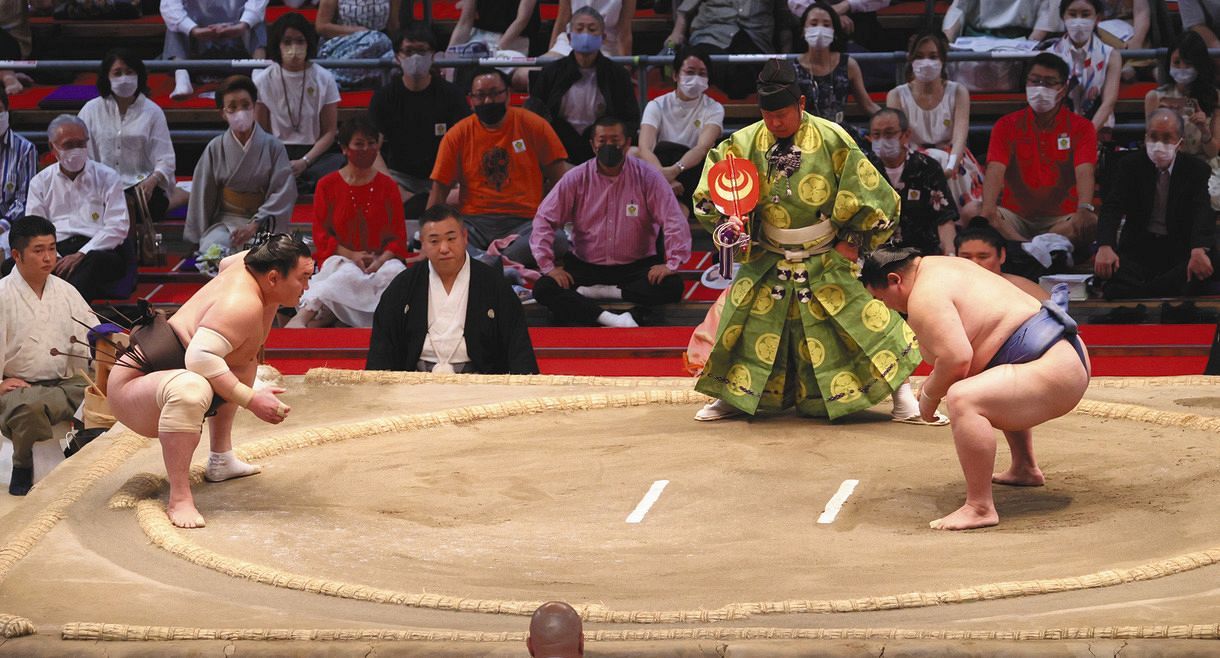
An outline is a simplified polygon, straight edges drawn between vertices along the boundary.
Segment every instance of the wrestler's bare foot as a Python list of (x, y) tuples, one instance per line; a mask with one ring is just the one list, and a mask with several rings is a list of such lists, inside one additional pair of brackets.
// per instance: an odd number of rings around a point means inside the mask
[(210, 482), (218, 482), (253, 475), (261, 472), (261, 466), (247, 463), (237, 458), (232, 451), (222, 453), (211, 453), (205, 472), (205, 479)]
[(1002, 473), (993, 473), (992, 483), (1013, 486), (1037, 487), (1045, 485), (1045, 479), (1043, 474), (1039, 468), (1035, 467), (1032, 469), (1020, 469), (1012, 468)]
[(967, 503), (954, 512), (944, 517), (930, 522), (929, 526), (933, 529), (942, 530), (963, 530), (993, 526), (998, 524), (998, 514), (994, 508), (982, 509)]
[(167, 514), (174, 526), (188, 529), (205, 527), (205, 523), (204, 519), (193, 504), (193, 500), (175, 502), (171, 500), (167, 507)]

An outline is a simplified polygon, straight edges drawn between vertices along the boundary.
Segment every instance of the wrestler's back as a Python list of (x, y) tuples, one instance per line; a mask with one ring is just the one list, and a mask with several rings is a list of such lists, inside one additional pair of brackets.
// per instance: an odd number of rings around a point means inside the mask
[[(974, 375), (983, 370), (1000, 348), (1017, 329), (1040, 309), (1040, 302), (1004, 278), (967, 259), (961, 258), (930, 256), (921, 259), (920, 275), (915, 286), (940, 296), (948, 297), (960, 316), (963, 328), (973, 349), (973, 355), (969, 374)], [(935, 339), (928, 340), (921, 336), (921, 345), (926, 344), (935, 352)], [(918, 307), (936, 309), (938, 305), (919, 305), (912, 302), (912, 315)]]
[[(217, 327), (219, 318), (209, 318), (209, 313), (219, 313), (218, 302), (223, 301), (230, 305), (236, 302), (263, 306), (258, 284), (241, 263), (237, 263), (232, 267), (225, 268), (188, 300), (167, 321), (186, 345), (199, 326)], [(261, 333), (255, 334), (244, 328), (246, 333), (235, 336), (226, 334), (236, 349), (225, 358), (232, 368), (254, 360), (268, 333), (276, 308), (264, 309)]]

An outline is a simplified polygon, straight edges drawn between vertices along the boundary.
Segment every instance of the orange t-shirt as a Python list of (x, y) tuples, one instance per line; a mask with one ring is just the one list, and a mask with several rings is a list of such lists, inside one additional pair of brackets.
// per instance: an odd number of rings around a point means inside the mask
[(441, 142), (430, 178), (449, 187), (460, 181), (460, 211), (466, 215), (505, 215), (532, 219), (543, 196), (543, 166), (567, 158), (567, 153), (555, 132), (543, 118), (527, 110), (509, 107), (505, 119), (497, 129), (490, 130), (483, 126), (475, 115), (468, 116), (450, 128)]

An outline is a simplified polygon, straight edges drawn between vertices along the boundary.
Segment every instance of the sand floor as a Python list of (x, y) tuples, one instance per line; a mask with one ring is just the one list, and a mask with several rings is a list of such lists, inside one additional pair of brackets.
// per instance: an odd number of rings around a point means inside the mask
[[(949, 430), (890, 423), (887, 403), (836, 425), (791, 415), (703, 424), (690, 420), (700, 403), (683, 380), (534, 380), (530, 383), (322, 383), (318, 376), (289, 378), (291, 417), (275, 428), (239, 413), (235, 442), (265, 467), (259, 476), (194, 488), (209, 527), (185, 532), (166, 523), (159, 446), (128, 433), (112, 432), (50, 473), (25, 500), (0, 503), (0, 613), (30, 620), (38, 634), (0, 641), (0, 653), (16, 655), (216, 653), (313, 654), (522, 655), (527, 615), (539, 601), (563, 598), (585, 613), (590, 655), (804, 655), (815, 654), (959, 655), (1220, 654), (1220, 537), (1215, 510), (1220, 489), (1220, 379), (1097, 380), (1078, 411), (1038, 429), (1034, 444), (1048, 484), (1040, 488), (996, 487), (1000, 526), (961, 534), (931, 531), (926, 523), (960, 506), (964, 489)], [(818, 523), (829, 501), (849, 479), (858, 483), (832, 522)], [(659, 481), (668, 483), (638, 524), (626, 519)], [(287, 629), (346, 640), (268, 641)], [(997, 464), (1005, 467), (1008, 453), (1001, 438)]]

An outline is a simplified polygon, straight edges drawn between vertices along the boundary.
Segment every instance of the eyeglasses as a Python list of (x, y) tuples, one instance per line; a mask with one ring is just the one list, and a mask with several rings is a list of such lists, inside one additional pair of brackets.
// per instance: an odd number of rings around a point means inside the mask
[(1064, 81), (1054, 78), (1045, 78), (1037, 76), (1028, 76), (1026, 79), (1026, 86), (1033, 87), (1056, 88), (1062, 85)]
[(480, 102), (491, 100), (504, 96), (507, 92), (507, 87), (499, 90), (477, 93), (471, 93), (467, 95), (475, 101)]
[(423, 55), (427, 55), (433, 51), (429, 48), (404, 48), (398, 52), (404, 56)]

